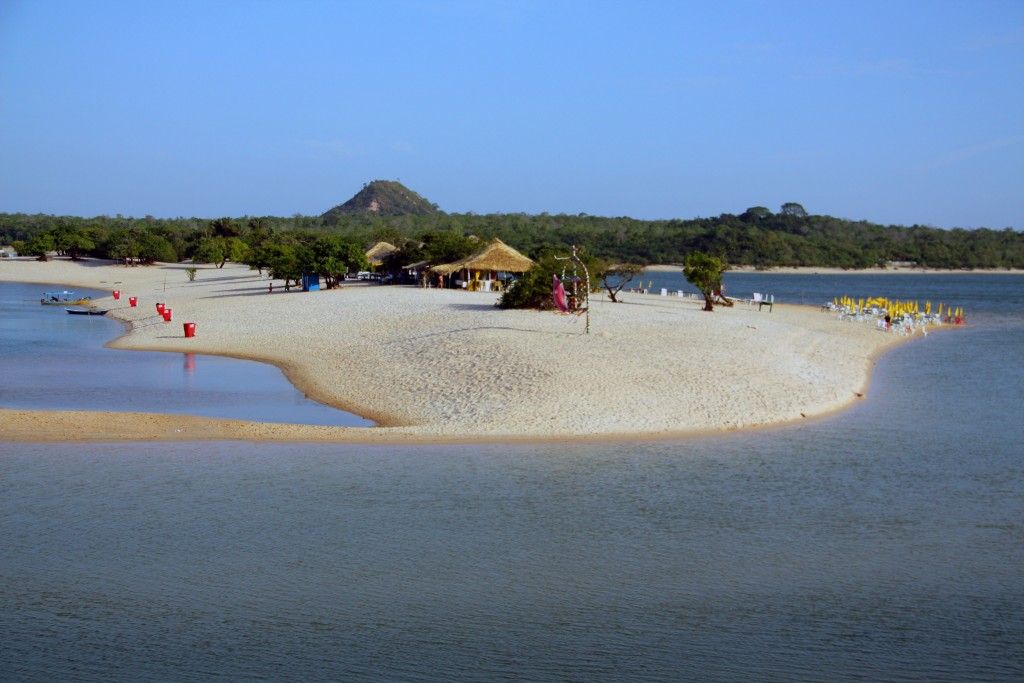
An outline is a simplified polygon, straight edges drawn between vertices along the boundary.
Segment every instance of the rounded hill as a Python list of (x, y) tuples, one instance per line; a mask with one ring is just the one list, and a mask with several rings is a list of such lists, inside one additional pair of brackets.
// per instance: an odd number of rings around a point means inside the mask
[(397, 181), (375, 180), (363, 186), (359, 192), (346, 202), (330, 209), (320, 217), (328, 225), (337, 223), (341, 216), (356, 214), (370, 214), (382, 216), (423, 215), (440, 214), (438, 207)]

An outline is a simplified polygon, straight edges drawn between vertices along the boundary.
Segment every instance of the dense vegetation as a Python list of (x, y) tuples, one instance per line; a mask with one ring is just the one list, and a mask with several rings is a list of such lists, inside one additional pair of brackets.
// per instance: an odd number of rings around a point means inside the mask
[(911, 262), (929, 268), (1024, 268), (1024, 233), (1013, 229), (946, 230), (921, 226), (886, 226), (806, 213), (798, 204), (788, 203), (778, 213), (757, 206), (740, 213), (707, 218), (644, 221), (622, 217), (597, 217), (586, 215), (444, 214), (385, 216), (378, 213), (336, 214), (332, 225), (315, 216), (205, 219), (191, 218), (60, 217), (48, 215), (0, 214), (0, 244), (19, 242), (25, 254), (57, 249), (61, 253), (143, 261), (175, 261), (184, 259), (220, 263), (222, 258), (240, 260), (242, 246), (253, 249), (268, 241), (308, 243), (320, 235), (331, 235), (364, 249), (377, 240), (385, 240), (404, 248), (391, 264), (465, 254), (473, 245), (465, 237), (498, 238), (534, 258), (546, 249), (580, 245), (590, 254), (611, 262), (652, 263), (682, 263), (689, 252), (702, 251), (719, 257), (731, 264), (759, 266), (807, 266), (853, 268), (871, 267), (888, 261)]
[[(583, 271), (565, 258), (566, 251), (545, 250), (537, 256), (536, 265), (515, 282), (501, 297), (498, 303), (499, 308), (533, 308), (547, 310), (554, 308), (552, 296), (552, 274), (558, 274), (569, 295), (569, 307), (573, 310), (579, 306), (585, 291), (585, 281)], [(601, 276), (608, 272), (608, 264), (583, 252), (579, 257), (589, 273), (591, 289), (599, 289)]]

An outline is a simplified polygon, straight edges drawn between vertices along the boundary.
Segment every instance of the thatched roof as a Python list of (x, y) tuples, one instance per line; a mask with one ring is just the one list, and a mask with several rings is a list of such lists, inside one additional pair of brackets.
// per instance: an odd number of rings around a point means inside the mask
[(385, 241), (380, 241), (373, 245), (366, 253), (366, 257), (372, 266), (379, 266), (383, 264), (383, 259), (388, 255), (398, 250), (398, 247)]
[(429, 268), (430, 272), (446, 276), (463, 268), (455, 263), (448, 264), (441, 264), (432, 266)]
[(432, 267), (431, 271), (443, 274), (449, 274), (463, 269), (489, 271), (500, 271), (518, 273), (526, 272), (534, 265), (533, 261), (497, 238), (495, 238), (479, 251), (465, 258), (450, 264), (444, 264)]

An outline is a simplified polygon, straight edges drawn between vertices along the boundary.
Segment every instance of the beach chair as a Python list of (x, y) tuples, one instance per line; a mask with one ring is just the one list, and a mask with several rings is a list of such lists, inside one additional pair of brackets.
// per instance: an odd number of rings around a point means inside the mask
[(774, 300), (774, 295), (770, 294), (761, 299), (758, 303), (758, 308), (759, 312), (763, 306), (769, 306), (769, 312), (772, 312), (773, 308)]
[(750, 306), (757, 305), (759, 306), (763, 299), (762, 293), (754, 292), (751, 299), (749, 302)]

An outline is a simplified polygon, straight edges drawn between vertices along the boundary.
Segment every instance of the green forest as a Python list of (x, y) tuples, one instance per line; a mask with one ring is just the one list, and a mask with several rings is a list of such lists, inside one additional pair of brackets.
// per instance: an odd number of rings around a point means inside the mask
[(24, 256), (53, 252), (74, 257), (89, 256), (139, 262), (194, 260), (207, 263), (243, 261), (259, 267), (270, 250), (294, 250), (307, 256), (314, 247), (334, 254), (326, 258), (348, 260), (354, 247), (361, 250), (382, 239), (401, 247), (406, 262), (462, 256), (479, 239), (499, 238), (531, 257), (576, 244), (590, 255), (610, 263), (682, 263), (690, 252), (702, 251), (724, 259), (728, 264), (759, 267), (794, 266), (865, 268), (892, 262), (910, 262), (926, 268), (1024, 268), (1024, 233), (1014, 229), (941, 229), (923, 226), (888, 226), (807, 213), (800, 204), (789, 202), (776, 211), (754, 206), (738, 214), (727, 213), (711, 218), (652, 220), (584, 215), (464, 214), (382, 215), (370, 212), (317, 216), (217, 218), (138, 218), (99, 216), (90, 218), (16, 213), (0, 214), (0, 244), (12, 245)]

